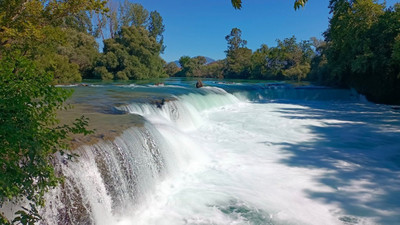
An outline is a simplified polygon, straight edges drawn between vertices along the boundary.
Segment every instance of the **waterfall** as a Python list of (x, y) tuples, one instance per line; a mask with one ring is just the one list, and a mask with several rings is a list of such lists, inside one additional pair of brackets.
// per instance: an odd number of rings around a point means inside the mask
[[(399, 224), (399, 203), (394, 201), (400, 190), (398, 143), (400, 136), (400, 121), (398, 111), (389, 106), (362, 103), (351, 90), (327, 89), (320, 87), (299, 87), (277, 84), (240, 84), (224, 83), (217, 87), (206, 87), (198, 89), (186, 86), (161, 86), (117, 85), (76, 88), (81, 91), (76, 98), (78, 103), (89, 104), (102, 113), (96, 118), (101, 127), (106, 126), (105, 132), (118, 133), (117, 137), (100, 139), (96, 144), (78, 146), (75, 152), (80, 156), (70, 161), (58, 155), (57, 171), (65, 176), (65, 183), (46, 194), (46, 205), (40, 212), (44, 219), (38, 224), (49, 225), (57, 224), (136, 225), (193, 225), (216, 224), (282, 225), (303, 224), (317, 225), (370, 224)], [(133, 117), (134, 123), (129, 122)]]
[(238, 98), (222, 89), (215, 87), (205, 87), (198, 91), (174, 97), (176, 100), (167, 101), (163, 100), (159, 101), (154, 104), (146, 103), (134, 103), (117, 107), (117, 110), (125, 111), (133, 114), (137, 114), (145, 117), (151, 120), (155, 120), (159, 119), (174, 123), (178, 128), (185, 130), (191, 130), (196, 128), (202, 123), (202, 119), (200, 113), (206, 110), (221, 106), (233, 104), (240, 102)]
[(161, 105), (149, 103), (133, 103), (117, 107), (118, 110), (123, 110), (133, 114), (141, 115), (145, 121), (143, 127), (133, 127), (125, 131), (114, 140), (103, 140), (93, 145), (84, 145), (74, 151), (80, 156), (71, 162), (59, 156), (59, 170), (66, 178), (64, 183), (59, 187), (51, 191), (46, 197), (46, 207), (42, 210), (43, 218), (42, 224), (92, 224), (103, 225), (116, 224), (126, 215), (135, 210), (137, 206), (145, 202), (149, 195), (154, 192), (155, 187), (167, 176), (171, 176), (201, 161), (200, 159), (205, 157), (196, 147), (196, 141), (185, 135), (182, 131), (194, 129), (201, 124), (202, 120), (200, 113), (205, 110), (220, 106), (238, 103), (239, 99), (219, 88), (204, 88), (194, 93), (178, 96), (173, 100), (166, 101)]

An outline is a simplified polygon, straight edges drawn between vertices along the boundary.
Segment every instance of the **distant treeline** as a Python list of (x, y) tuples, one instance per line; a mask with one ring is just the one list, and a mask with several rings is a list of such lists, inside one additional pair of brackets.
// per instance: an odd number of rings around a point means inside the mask
[(204, 77), (221, 78), (260, 79), (285, 80), (289, 79), (313, 81), (323, 85), (350, 88), (354, 88), (360, 93), (366, 95), (368, 99), (375, 102), (393, 104), (400, 104), (400, 4), (396, 3), (393, 7), (389, 7), (372, 0), (331, 0), (329, 6), (332, 16), (327, 30), (324, 34), (325, 40), (312, 39), (298, 42), (294, 36), (283, 40), (277, 40), (277, 47), (263, 45), (254, 52), (246, 47), (247, 42), (241, 38), (241, 29), (233, 28), (230, 34), (226, 36), (228, 47), (226, 51), (226, 58), (209, 64), (205, 64), (205, 58), (201, 56), (191, 58), (185, 55), (179, 59), (180, 69), (174, 62), (166, 65), (166, 71), (169, 76)]
[[(95, 10), (78, 12), (61, 18), (50, 18), (44, 26), (38, 19), (37, 26), (32, 28), (25, 24), (27, 33), (22, 34), (10, 29), (16, 21), (2, 20), (0, 47), (1, 52), (17, 51), (36, 62), (38, 69), (54, 74), (54, 83), (64, 83), (79, 82), (83, 78), (111, 80), (145, 79), (171, 76), (287, 80), (307, 80), (317, 82), (321, 84), (342, 87), (352, 87), (372, 100), (378, 102), (400, 104), (400, 3), (388, 8), (374, 0), (330, 0), (331, 17), (328, 28), (324, 35), (324, 40), (312, 39), (300, 42), (294, 36), (278, 41), (275, 47), (264, 45), (254, 51), (246, 47), (247, 42), (241, 38), (241, 30), (235, 27), (225, 38), (227, 42), (226, 58), (209, 64), (202, 56), (194, 57), (182, 56), (179, 61), (180, 68), (173, 62), (167, 64), (159, 55), (165, 50), (163, 38), (164, 26), (162, 16), (156, 11), (149, 12), (142, 5), (126, 1), (121, 3), (110, 1), (106, 11), (99, 12)], [(101, 53), (96, 38), (102, 40), (103, 46)]]
[(297, 42), (295, 37), (287, 38), (283, 40), (277, 40), (277, 47), (270, 48), (264, 44), (254, 52), (250, 49), (246, 48), (246, 41), (241, 39), (241, 30), (237, 28), (233, 28), (230, 34), (225, 37), (228, 42), (228, 49), (225, 51), (227, 56), (225, 59), (206, 64), (206, 59), (202, 56), (192, 57), (184, 56), (179, 59), (180, 68), (174, 62), (167, 64), (166, 71), (169, 76), (218, 78), (245, 79), (266, 79), (273, 80), (294, 79), (299, 81), (305, 78), (310, 73), (311, 63), (316, 54), (312, 48), (313, 44), (318, 44), (321, 42), (314, 38), (310, 41), (305, 41)]

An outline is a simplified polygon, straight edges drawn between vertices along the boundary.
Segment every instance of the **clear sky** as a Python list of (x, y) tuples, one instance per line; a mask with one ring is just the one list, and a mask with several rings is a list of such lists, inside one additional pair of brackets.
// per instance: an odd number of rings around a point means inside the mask
[[(232, 28), (236, 27), (242, 30), (242, 38), (248, 41), (247, 47), (254, 50), (260, 47), (261, 44), (266, 44), (271, 47), (276, 45), (276, 39), (282, 39), (295, 35), (298, 40), (307, 40), (311, 37), (322, 38), (322, 33), (328, 28), (329, 11), (328, 6), (329, 0), (309, 0), (305, 7), (296, 11), (293, 8), (294, 0), (243, 0), (242, 10), (235, 10), (232, 6), (230, 0), (130, 0), (133, 2), (141, 4), (150, 11), (157, 10), (163, 18), (165, 26), (164, 41), (167, 47), (162, 57), (168, 62), (179, 59), (182, 55), (195, 56), (201, 55), (216, 59), (224, 59), (227, 46), (225, 38)], [(397, 1), (392, 0), (387, 0), (389, 6)]]

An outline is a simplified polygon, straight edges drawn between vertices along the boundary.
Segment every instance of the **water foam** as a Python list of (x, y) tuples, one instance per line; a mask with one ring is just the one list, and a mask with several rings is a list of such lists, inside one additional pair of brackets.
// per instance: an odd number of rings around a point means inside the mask
[(120, 137), (113, 141), (105, 141), (93, 146), (85, 146), (79, 150), (82, 156), (77, 163), (61, 164), (62, 170), (67, 177), (66, 185), (49, 195), (45, 217), (49, 224), (75, 224), (79, 223), (120, 225), (203, 224), (327, 224), (396, 224), (400, 219), (398, 213), (400, 203), (389, 200), (399, 193), (400, 172), (396, 166), (400, 123), (398, 115), (371, 104), (319, 102), (291, 101), (284, 103), (266, 103), (245, 102), (246, 96), (255, 96), (255, 93), (232, 95), (219, 88), (206, 88), (181, 95), (176, 95), (174, 100), (164, 102), (161, 107), (148, 103), (134, 103), (118, 107), (123, 110), (143, 116), (146, 121), (145, 127), (136, 127), (128, 130)]

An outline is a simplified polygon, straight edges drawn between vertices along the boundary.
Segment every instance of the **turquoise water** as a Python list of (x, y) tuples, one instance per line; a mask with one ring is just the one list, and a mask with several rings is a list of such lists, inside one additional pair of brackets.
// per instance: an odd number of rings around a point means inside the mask
[(76, 86), (71, 102), (89, 105), (99, 112), (112, 115), (124, 113), (140, 116), (145, 126), (129, 128), (113, 141), (105, 140), (93, 145), (82, 146), (77, 150), (81, 156), (78, 162), (60, 165), (62, 171), (67, 178), (65, 185), (48, 195), (48, 207), (43, 210), (46, 224), (158, 224), (303, 224), (400, 224), (400, 113), (395, 107), (370, 103), (353, 91), (312, 86), (301, 86), (279, 82), (252, 82), (216, 80), (204, 80), (205, 88), (194, 89), (195, 80), (167, 79), (160, 85), (140, 83), (105, 83), (87, 82), (90, 86)]

